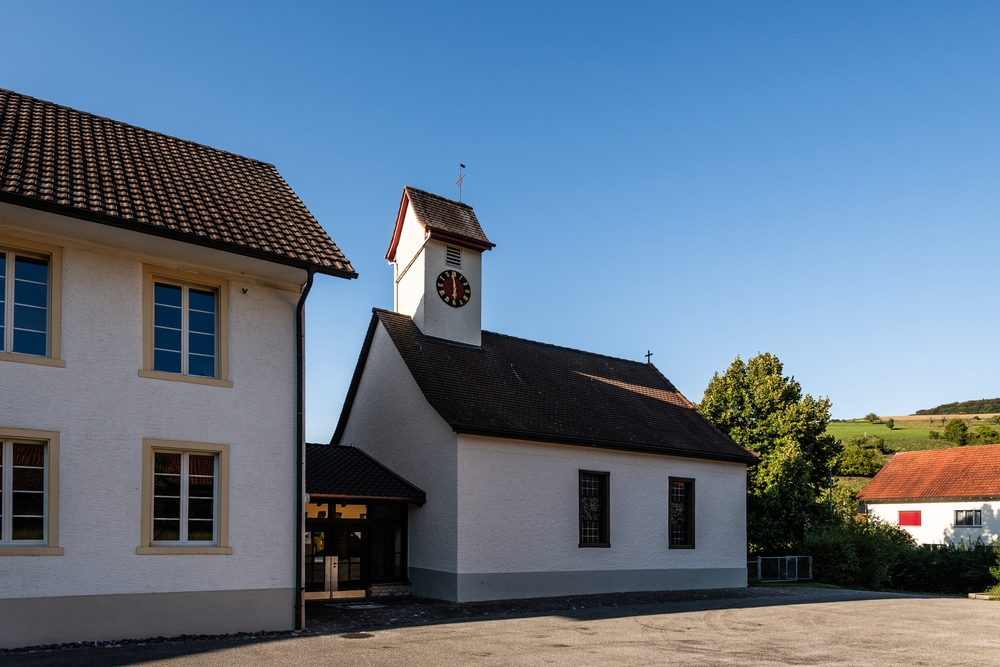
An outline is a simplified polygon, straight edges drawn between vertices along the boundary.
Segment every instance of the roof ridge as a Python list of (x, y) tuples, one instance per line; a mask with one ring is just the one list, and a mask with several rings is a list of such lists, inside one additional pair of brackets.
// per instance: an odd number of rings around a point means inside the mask
[(233, 156), (247, 161), (270, 167), (277, 171), (275, 164), (198, 142), (143, 127), (130, 123), (69, 106), (23, 94), (12, 90), (0, 87), (0, 92), (7, 93), (19, 98), (50, 106), (111, 123), (186, 144)]
[(463, 202), (457, 201), (413, 186), (408, 185), (404, 185), (404, 188), (412, 190), (421, 194), (425, 195), (459, 206), (472, 210), (474, 208)]
[[(672, 386), (674, 385), (653, 365), (642, 362), (591, 351), (529, 339), (517, 336), (495, 332), (487, 330), (482, 330), (481, 333), (490, 335), (524, 342), (536, 345), (608, 359), (645, 366), (649, 365), (665, 380)], [(382, 312), (412, 319), (411, 317), (391, 310), (374, 307), (373, 312)], [(447, 340), (424, 335), (425, 339), (446, 344), (450, 343)]]

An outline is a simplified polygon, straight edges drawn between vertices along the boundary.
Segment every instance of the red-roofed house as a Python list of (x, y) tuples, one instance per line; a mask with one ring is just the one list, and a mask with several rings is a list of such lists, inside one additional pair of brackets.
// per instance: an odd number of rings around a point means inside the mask
[(1000, 444), (902, 453), (895, 455), (859, 494), (858, 498), (867, 504), (869, 514), (901, 527), (911, 533), (918, 543), (927, 544), (957, 543), (961, 541), (990, 540), (1000, 534)]

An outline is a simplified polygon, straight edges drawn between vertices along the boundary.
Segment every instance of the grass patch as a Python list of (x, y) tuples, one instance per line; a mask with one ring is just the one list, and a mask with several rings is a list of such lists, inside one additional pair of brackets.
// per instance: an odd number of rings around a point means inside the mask
[[(919, 417), (914, 419), (896, 420), (895, 427), (891, 431), (885, 424), (871, 423), (864, 420), (848, 421), (833, 421), (828, 424), (826, 432), (832, 435), (846, 444), (850, 439), (864, 437), (865, 435), (883, 438), (887, 447), (899, 452), (949, 448), (957, 445), (942, 439), (930, 439), (931, 430), (941, 433), (944, 429), (940, 418)], [(970, 428), (986, 422), (969, 420)]]

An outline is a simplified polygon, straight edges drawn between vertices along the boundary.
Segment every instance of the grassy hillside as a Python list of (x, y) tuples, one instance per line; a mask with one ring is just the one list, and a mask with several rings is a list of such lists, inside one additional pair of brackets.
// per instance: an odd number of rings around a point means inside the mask
[(866, 435), (879, 437), (885, 439), (886, 446), (896, 451), (910, 451), (942, 448), (956, 446), (952, 443), (944, 440), (930, 440), (930, 430), (941, 432), (944, 428), (939, 419), (923, 419), (895, 420), (895, 426), (891, 431), (885, 424), (871, 423), (863, 420), (855, 421), (835, 421), (828, 425), (827, 432), (847, 444), (848, 440)]

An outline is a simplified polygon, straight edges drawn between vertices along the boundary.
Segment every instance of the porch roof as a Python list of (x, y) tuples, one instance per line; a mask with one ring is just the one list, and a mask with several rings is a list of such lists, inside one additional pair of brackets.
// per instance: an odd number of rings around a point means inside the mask
[(423, 505), (426, 499), (426, 493), (407, 481), (358, 448), (351, 446), (316, 444), (308, 443), (306, 447), (306, 491), (311, 499), (403, 502)]

